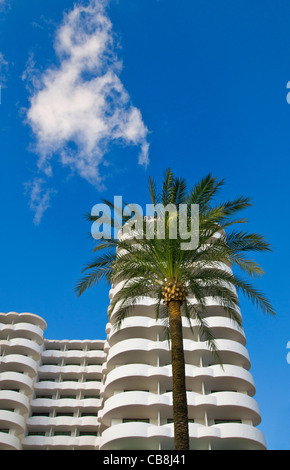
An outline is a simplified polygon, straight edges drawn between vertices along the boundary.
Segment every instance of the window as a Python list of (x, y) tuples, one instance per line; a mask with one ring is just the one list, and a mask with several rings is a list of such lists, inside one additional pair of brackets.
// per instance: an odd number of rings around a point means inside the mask
[(42, 365), (45, 366), (60, 366), (60, 362), (59, 361), (55, 361), (51, 359), (52, 360), (47, 360), (43, 359)]
[(63, 348), (59, 346), (55, 345), (51, 345), (47, 344), (49, 345), (45, 345), (49, 347), (45, 348), (45, 351), (48, 352), (59, 351), (63, 350)]
[(37, 395), (36, 394), (35, 399), (51, 399), (54, 397), (51, 395)]
[(48, 381), (53, 382), (57, 381), (56, 378), (48, 377), (43, 377), (45, 378), (40, 378), (39, 377), (38, 382), (43, 382)]
[[(169, 424), (174, 423), (174, 420), (172, 419), (168, 419), (167, 422)], [(196, 421), (193, 419), (188, 419), (188, 423), (193, 423)]]
[(76, 399), (76, 396), (74, 395), (60, 395), (59, 398), (62, 399)]
[(231, 423), (242, 423), (242, 421), (240, 420), (236, 420), (232, 419), (234, 420), (228, 419), (230, 420), (226, 419), (217, 419), (213, 421), (215, 422), (215, 424)]
[(122, 422), (124, 423), (133, 422), (137, 422), (150, 423), (150, 420), (148, 419), (137, 419), (130, 418), (126, 419), (123, 419)]

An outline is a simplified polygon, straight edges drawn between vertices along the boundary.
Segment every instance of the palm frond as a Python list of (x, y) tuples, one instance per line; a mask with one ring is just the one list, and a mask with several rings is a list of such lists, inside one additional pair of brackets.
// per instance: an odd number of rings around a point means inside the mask
[(172, 202), (172, 193), (174, 189), (174, 176), (170, 169), (170, 168), (166, 170), (164, 177), (164, 181), (162, 189), (161, 197), (161, 201), (164, 206), (166, 206)]
[(202, 211), (208, 206), (210, 202), (218, 192), (223, 185), (224, 184), (224, 180), (217, 181), (217, 178), (212, 176), (210, 173), (205, 177), (194, 186), (188, 199), (190, 204), (199, 204)]
[(157, 189), (155, 181), (150, 177), (149, 178), (149, 184), (148, 186), (151, 202), (155, 207), (155, 205), (160, 203), (160, 198), (158, 192), (157, 194)]

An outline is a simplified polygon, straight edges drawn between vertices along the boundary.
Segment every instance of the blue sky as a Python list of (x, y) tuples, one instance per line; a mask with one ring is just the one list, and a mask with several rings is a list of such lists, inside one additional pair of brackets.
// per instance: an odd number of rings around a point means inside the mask
[(149, 174), (161, 182), (165, 168), (170, 167), (176, 175), (186, 177), (189, 187), (209, 172), (227, 181), (220, 196), (222, 201), (240, 195), (251, 196), (255, 205), (244, 213), (249, 219), (248, 229), (264, 234), (273, 246), (273, 253), (257, 256), (266, 273), (256, 284), (271, 300), (277, 313), (276, 319), (266, 317), (243, 298), (241, 302), (244, 324), (262, 418), (261, 428), (265, 434), (269, 449), (289, 449), (290, 366), (287, 362), (287, 343), (290, 339), (289, 316), (289, 276), (288, 272), (290, 116), (287, 84), (290, 79), (290, 3), (285, 0), (228, 1), (202, 0), (123, 0), (74, 2), (70, 0), (0, 0), (0, 71), (1, 93), (0, 118), (0, 179), (1, 213), (0, 249), (1, 256), (0, 283), (1, 311), (28, 311), (43, 316), (49, 325), (44, 335), (49, 339), (105, 338), (106, 313), (108, 304), (108, 286), (100, 285), (77, 299), (73, 291), (83, 266), (91, 259), (92, 241), (89, 237), (90, 227), (83, 217), (102, 198), (113, 199), (114, 195), (142, 204), (148, 202), (147, 185)]

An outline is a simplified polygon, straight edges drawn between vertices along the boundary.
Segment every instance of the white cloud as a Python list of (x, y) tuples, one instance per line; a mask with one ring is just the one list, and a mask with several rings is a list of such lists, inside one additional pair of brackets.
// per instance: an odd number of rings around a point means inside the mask
[(6, 80), (6, 75), (8, 67), (8, 63), (5, 59), (2, 52), (0, 52), (0, 86), (3, 86)]
[(31, 57), (23, 77), (27, 81), (31, 91), (30, 106), (27, 112), (27, 120), (33, 131), (36, 139), (35, 152), (38, 157), (37, 166), (47, 176), (52, 176), (53, 165), (56, 160), (99, 188), (103, 186), (103, 177), (100, 173), (100, 166), (112, 143), (139, 147), (139, 164), (147, 165), (149, 145), (147, 141), (148, 131), (142, 119), (141, 112), (130, 102), (130, 97), (120, 79), (121, 64), (114, 51), (114, 37), (110, 20), (105, 11), (107, 0), (91, 0), (86, 6), (80, 2), (65, 16), (62, 24), (57, 31), (54, 45), (59, 65), (49, 68), (41, 75), (36, 69)]
[[(4, 56), (2, 52), (0, 52), (0, 86), (3, 87), (5, 82), (6, 82), (7, 76), (8, 67), (8, 63)], [(0, 0), (0, 12), (1, 12), (5, 11), (6, 7), (10, 6), (9, 5), (10, 0)]]
[(0, 9), (3, 10), (5, 8), (10, 6), (10, 1), (12, 0), (0, 0)]
[(50, 203), (52, 195), (57, 192), (53, 189), (44, 187), (45, 183), (44, 179), (38, 177), (31, 182), (25, 184), (25, 190), (29, 193), (30, 197), (30, 207), (34, 213), (34, 217), (33, 221), (35, 225), (39, 225), (43, 215), (46, 210), (50, 207)]

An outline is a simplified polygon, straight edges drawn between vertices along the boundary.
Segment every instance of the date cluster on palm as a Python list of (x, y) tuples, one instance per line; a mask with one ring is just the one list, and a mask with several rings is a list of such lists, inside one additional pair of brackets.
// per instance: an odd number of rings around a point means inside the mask
[(168, 305), (170, 301), (179, 301), (183, 303), (186, 297), (186, 292), (183, 286), (180, 282), (176, 281), (168, 281), (164, 283), (162, 290), (162, 297), (166, 305)]

